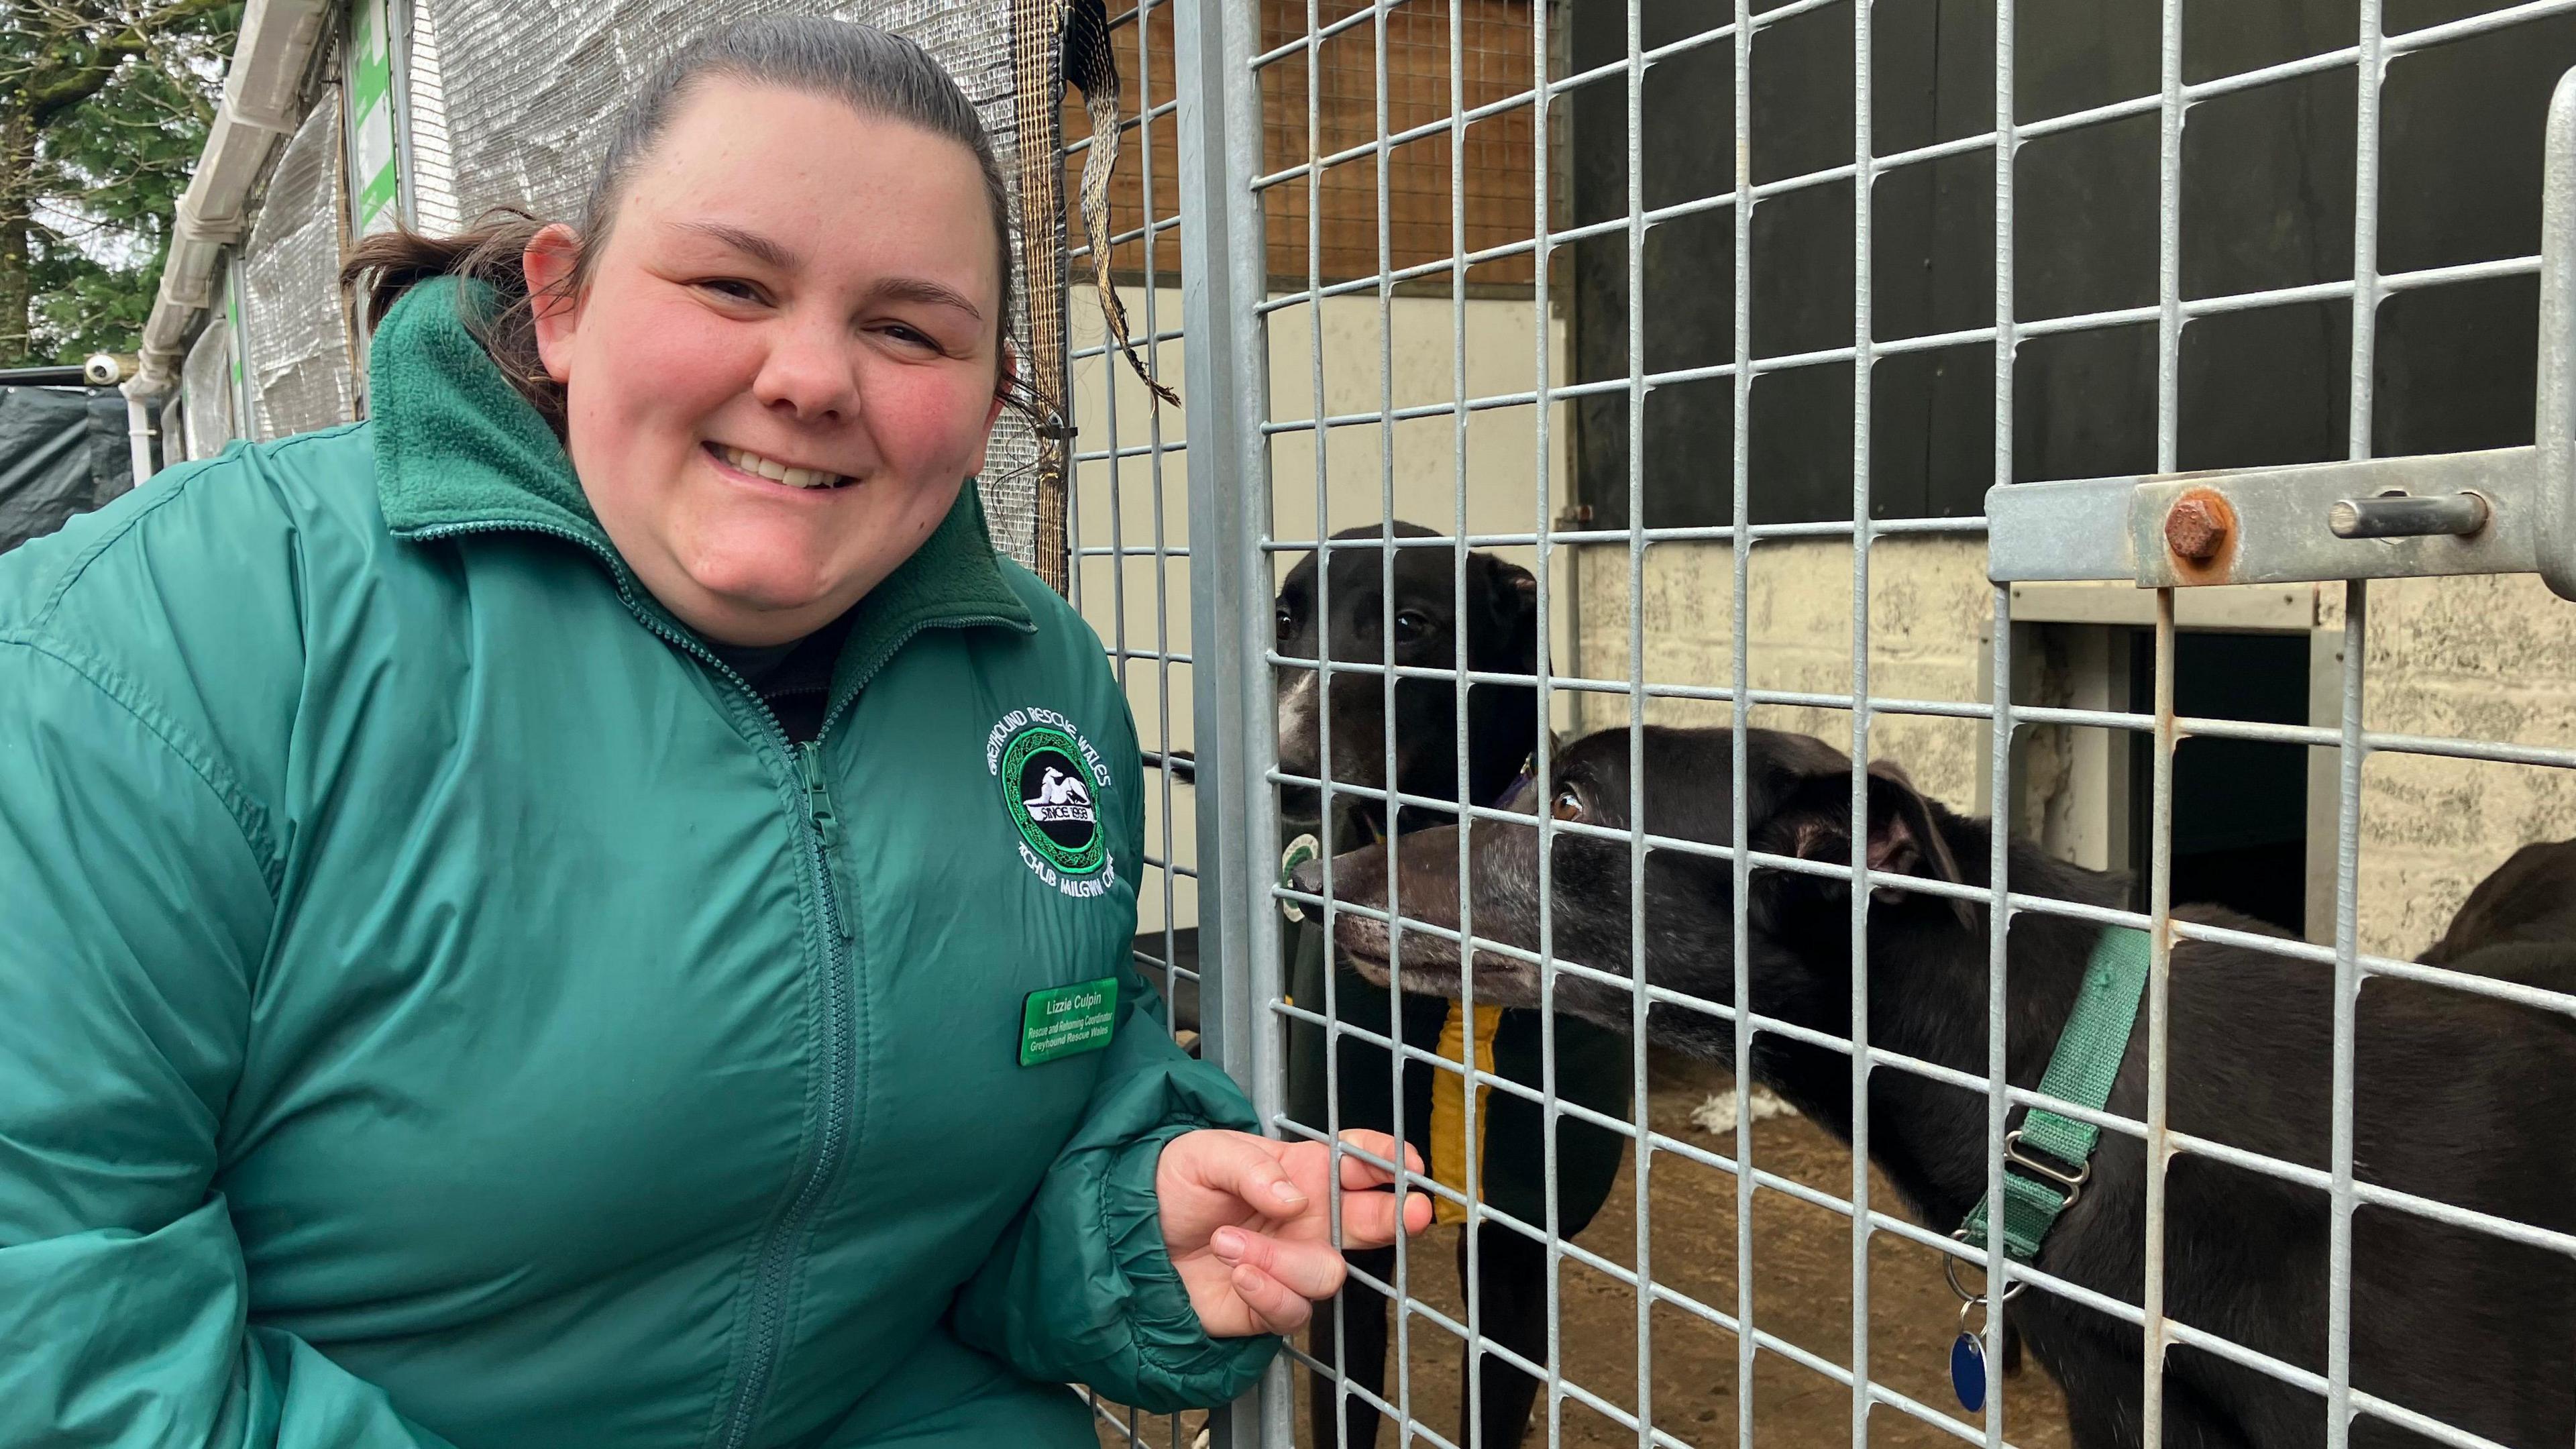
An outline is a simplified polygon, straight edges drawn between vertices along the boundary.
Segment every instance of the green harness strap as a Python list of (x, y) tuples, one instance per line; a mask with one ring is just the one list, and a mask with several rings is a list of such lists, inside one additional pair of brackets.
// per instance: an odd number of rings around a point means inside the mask
[[(2038, 1088), (2041, 1093), (2099, 1111), (2107, 1105), (2131, 1036), (2150, 969), (2151, 940), (2147, 932), (2131, 928), (2106, 927), (2086, 967), (2085, 980)], [(2035, 1107), (2005, 1143), (2003, 1234), (2007, 1255), (2016, 1262), (2031, 1263), (2054, 1222), (2089, 1175), (2099, 1128)], [(1987, 1241), (1989, 1202), (1981, 1199), (1957, 1236), (1979, 1246)], [(2048, 1161), (2032, 1160), (2023, 1149), (2043, 1154)]]

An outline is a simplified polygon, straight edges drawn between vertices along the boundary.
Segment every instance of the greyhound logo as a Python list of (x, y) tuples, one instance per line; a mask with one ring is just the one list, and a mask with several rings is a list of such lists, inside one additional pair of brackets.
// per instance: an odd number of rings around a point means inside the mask
[(1096, 792), (1110, 784), (1107, 764), (1067, 717), (1049, 709), (1031, 707), (1009, 711), (994, 725), (986, 744), (988, 770), (1000, 787), (1005, 808), (1019, 838), (1017, 849), (1034, 874), (1069, 897), (1086, 898), (1105, 894), (1116, 879), (1096, 805)]
[(1072, 777), (1055, 765), (1049, 764), (1044, 767), (1037, 794), (1022, 801), (1032, 819), (1042, 823), (1075, 821), (1090, 822), (1094, 817), (1089, 793), (1078, 779)]

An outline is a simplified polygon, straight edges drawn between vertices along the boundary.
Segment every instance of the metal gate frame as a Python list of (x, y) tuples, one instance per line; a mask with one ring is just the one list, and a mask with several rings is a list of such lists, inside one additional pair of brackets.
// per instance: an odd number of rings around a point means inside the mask
[[(1386, 262), (1383, 0), (1329, 28), (1381, 26), (1378, 132), (1372, 145), (1268, 173), (1262, 150), (1259, 69), (1302, 51), (1310, 60), (1325, 31), (1310, 0), (1306, 37), (1264, 53), (1258, 0), (1179, 0), (1174, 4), (1189, 472), (1193, 700), (1207, 1052), (1250, 1091), (1262, 1120), (1273, 1131), (1285, 1127), (1281, 1026), (1288, 1015), (1332, 1023), (1282, 1000), (1277, 904), (1296, 897), (1265, 877), (1278, 839), (1280, 782), (1388, 800), (1384, 791), (1279, 772), (1270, 630), (1273, 555), (1320, 546), (1273, 538), (1270, 435), (1294, 427), (1384, 427), (1399, 418), (1449, 413), (1463, 432), (1470, 407), (1533, 404), (1543, 459), (1532, 534), (1468, 538), (1462, 492), (1454, 536), (1417, 541), (1464, 557), (1470, 543), (1535, 545), (1541, 618), (1551, 595), (1551, 563), (1565, 544), (1624, 544), (1631, 601), (1628, 679), (1551, 679), (1543, 662), (1539, 778), (1547, 778), (1546, 709), (1554, 689), (1625, 694), (1633, 762), (1640, 758), (1648, 697), (1732, 701), (1735, 838), (1744, 839), (1745, 707), (1786, 702), (1848, 709), (1856, 820), (1867, 812), (1870, 724), (1881, 713), (1989, 720), (1988, 815), (2009, 819), (2012, 748), (2017, 727), (2067, 724), (2147, 733), (2154, 741), (2151, 910), (2109, 911), (2011, 893), (2000, 829), (1987, 865), (1997, 888), (1953, 891), (2005, 909), (1990, 911), (1990, 1052), (1985, 1079), (1963, 1081), (1987, 1094), (1987, 1192), (2002, 1197), (2006, 1114), (2015, 1106), (2067, 1105), (2003, 1084), (2005, 933), (2011, 912), (2033, 911), (2141, 927), (2153, 932), (2146, 1015), (2150, 1085), (2144, 1122), (2089, 1113), (2105, 1129), (2143, 1138), (2154, 1167), (2147, 1175), (2147, 1268), (2141, 1303), (2130, 1306), (2003, 1260), (1999, 1217), (1988, 1242), (1960, 1245), (1871, 1205), (1867, 1080), (1880, 1067), (1949, 1078), (1941, 1069), (1873, 1046), (1856, 1010), (1854, 1159), (1849, 1201), (1792, 1192), (1848, 1216), (1852, 1228), (1852, 1362), (1830, 1363), (1753, 1327), (1751, 1196), (1787, 1183), (1644, 1126), (1644, 1016), (1649, 998), (1732, 1020), (1739, 1061), (1756, 1032), (1782, 1025), (1666, 993), (1635, 989), (1638, 1119), (1638, 1287), (1638, 1412), (1632, 1417), (1558, 1378), (1552, 1286), (1546, 1379), (1549, 1442), (1563, 1397), (1578, 1397), (1632, 1426), (1641, 1445), (1680, 1442), (1653, 1425), (1649, 1310), (1656, 1301), (1682, 1307), (1736, 1335), (1738, 1434), (1749, 1445), (1756, 1349), (1770, 1349), (1850, 1390), (1855, 1449), (1866, 1449), (1869, 1410), (1886, 1405), (1959, 1437), (2003, 1449), (2003, 1392), (1970, 1424), (1878, 1384), (1869, 1372), (1868, 1247), (1875, 1232), (1923, 1244), (1980, 1273), (1997, 1264), (1992, 1291), (2027, 1282), (2140, 1326), (2155, 1349), (2145, 1356), (2143, 1443), (2160, 1444), (2164, 1350), (2192, 1346), (2321, 1395), (2329, 1449), (2345, 1449), (2355, 1413), (2426, 1433), (2459, 1449), (2497, 1449), (2480, 1438), (2354, 1389), (2350, 1377), (2352, 1214), (2363, 1201), (2491, 1232), (2575, 1256), (2576, 1238), (2357, 1183), (2353, 1174), (2354, 1020), (2361, 981), (2375, 973), (2576, 1014), (2576, 1001), (2361, 952), (2357, 929), (2359, 802), (2363, 761), (2375, 750), (2576, 767), (2576, 749), (2414, 738), (2365, 731), (2362, 715), (2369, 593), (2360, 579), (2346, 584), (2340, 723), (2335, 729), (2178, 720), (2173, 709), (2174, 586), (2225, 579), (2156, 579), (2153, 713), (2059, 710), (2016, 704), (2011, 697), (2013, 577), (2125, 577), (2103, 569), (2099, 552), (2071, 573), (1996, 571), (1991, 599), (1991, 695), (1984, 703), (1885, 699), (1870, 692), (1869, 550), (1874, 539), (1901, 533), (1987, 533), (1990, 520), (1873, 523), (1869, 504), (1870, 365), (1876, 357), (1978, 340), (1995, 345), (1995, 499), (2038, 509), (2047, 488), (2012, 487), (2014, 347), (2021, 337), (2150, 320), (2157, 328), (2157, 468), (2175, 468), (2180, 336), (2197, 315), (2310, 299), (2352, 299), (2349, 458), (2370, 458), (2376, 306), (2401, 289), (2545, 271), (2541, 256), (2383, 276), (2377, 258), (2381, 86), (2397, 54), (2576, 9), (2576, 0), (2533, 0), (2396, 36), (2381, 27), (2381, 0), (2362, 0), (2354, 45), (2313, 57), (2186, 84), (2182, 63), (2183, 0), (2161, 0), (2160, 87), (2155, 95), (2029, 124), (2016, 122), (2012, 43), (2016, 0), (1998, 0), (1992, 131), (1895, 156), (1871, 149), (1871, 0), (1792, 0), (1756, 15), (1752, 0), (1735, 0), (1733, 19), (1680, 45), (1732, 44), (1737, 167), (1732, 193), (1688, 204), (1732, 209), (1736, 268), (1733, 363), (1659, 378), (1643, 365), (1642, 241), (1651, 225), (1684, 209), (1644, 207), (1637, 148), (1645, 71), (1680, 44), (1649, 50), (1641, 36), (1641, 0), (1627, 0), (1628, 215), (1608, 226), (1557, 228), (1549, 215), (1549, 109), (1552, 100), (1603, 75), (1551, 76), (1543, 33), (1529, 91), (1509, 102), (1537, 110), (1534, 237), (1515, 247), (1468, 255), (1461, 221), (1452, 257), (1412, 275), (1450, 274), (1512, 250), (1535, 253), (1539, 315), (1544, 318), (1550, 250), (1584, 236), (1624, 230), (1629, 241), (1630, 375), (1611, 384), (1557, 385), (1542, 322), (1536, 345), (1536, 382), (1527, 395), (1469, 399), (1460, 362), (1458, 396), (1449, 405), (1324, 418), (1318, 348), (1315, 416), (1302, 426), (1271, 417), (1266, 321), (1274, 307), (1373, 288), (1383, 304), (1395, 280)], [(1827, 361), (1854, 364), (1853, 496), (1850, 522), (1604, 531), (1561, 530), (1547, 516), (1547, 407), (1582, 393), (1626, 392), (1629, 413), (1629, 517), (1642, 520), (1644, 396), (1658, 382), (1733, 379), (1735, 518), (1748, 518), (1751, 387), (1757, 374)], [(2198, 99), (2349, 65), (2359, 78), (2352, 281), (2186, 301), (2180, 283), (2182, 122)], [(2169, 955), (2177, 938), (2263, 948), (2334, 972), (2335, 1028), (2331, 1169), (2326, 1174), (2173, 1132), (2166, 1119)], [(2186, 734), (2275, 739), (2338, 751), (2334, 944), (2328, 949), (2176, 922), (2171, 914), (2173, 757)], [(2167, 1319), (2163, 1257), (2164, 1167), (2173, 1154), (2197, 1153), (2324, 1189), (2330, 1197), (2330, 1278), (2326, 1372), (2321, 1376)], [(2029, 321), (2016, 317), (2012, 242), (2015, 153), (2027, 137), (2133, 115), (2159, 116), (2158, 302), (2128, 311)], [(1934, 338), (1875, 339), (1871, 327), (1870, 183), (1880, 174), (1940, 157), (1990, 148), (1995, 162), (1994, 320), (1991, 326)], [(1854, 183), (1856, 299), (1852, 345), (1790, 358), (1756, 358), (1751, 351), (1751, 218), (1758, 200), (1844, 179)], [(1764, 28), (1812, 10), (1847, 4), (1854, 13), (1854, 157), (1848, 166), (1756, 186), (1741, 158), (1749, 156), (1752, 41)], [(1751, 545), (1764, 537), (1849, 537), (1854, 544), (1851, 693), (1839, 698), (1786, 697), (1749, 687), (1746, 609)], [(1380, 163), (1379, 275), (1270, 301), (1263, 195), (1267, 189), (1373, 153)], [(1731, 544), (1734, 600), (1733, 678), (1726, 686), (1649, 685), (1642, 609), (1635, 607), (1648, 544), (1687, 539)], [(1646, 1176), (1657, 1153), (1717, 1165), (1737, 1183), (1737, 1291), (1733, 1313), (1691, 1302), (1655, 1284), (1647, 1255)], [(1852, 879), (1855, 1007), (1866, 1004), (1866, 865), (1819, 870), (1813, 863), (1623, 831), (1640, 887), (1647, 849), (1688, 851), (1729, 861), (1739, 902), (1756, 865)], [(1285, 1446), (1295, 1417), (1288, 1357), (1254, 1393), (1214, 1420), (1216, 1443)], [(2560, 211), (2576, 215), (2576, 146), (2553, 166), (2547, 198), (2554, 258), (2570, 232)], [(2574, 548), (2576, 502), (2516, 498), (2516, 511), (2537, 507), (2535, 535)], [(2544, 396), (2541, 456), (2563, 479), (2569, 412)], [(2571, 341), (2566, 310), (2543, 323), (2544, 376), (2565, 382)], [(2219, 476), (2209, 482), (2240, 500), (2265, 500), (2278, 469)], [(1335, 668), (1382, 677), (1391, 698), (1398, 673), (1464, 679), (1457, 672), (1305, 661), (1329, 681)], [(2534, 568), (2530, 549), (2469, 567), (2389, 568), (2377, 576)], [(2014, 556), (2052, 555), (2048, 542), (2016, 515)], [(1748, 1001), (1745, 917), (1735, 917), (1736, 1001)], [(1538, 956), (1543, 984), (1578, 966), (1552, 961), (1543, 906)], [(2576, 139), (2576, 92), (2563, 90), (2552, 121)], [(1455, 84), (1457, 11), (1451, 8), (1454, 135), (1476, 116), (1461, 109)], [(1458, 933), (1406, 922), (1404, 929), (1488, 945), (1462, 920)], [(1548, 842), (1562, 827), (1539, 812), (1544, 901)], [(1738, 1094), (1737, 1143), (1749, 1143), (1750, 1094)], [(2576, 275), (2576, 246), (2546, 266), (2562, 280)], [(1999, 1315), (1985, 1328), (1988, 1361), (2004, 1349)], [(1548, 1233), (1551, 1266), (1564, 1255), (1590, 1259)], [(1438, 1433), (1407, 1420), (1399, 1434), (1446, 1443)], [(1462, 815), (1502, 817), (1501, 811), (1449, 801)], [(1392, 560), (1392, 538), (1358, 541)], [(1551, 1082), (1541, 1095), (1548, 1112), (1562, 1112)], [(1337, 910), (1328, 873), (1320, 906)], [(2576, 570), (2541, 564), (2554, 583)], [(1546, 0), (1536, 0), (1534, 24), (1545, 27)]]

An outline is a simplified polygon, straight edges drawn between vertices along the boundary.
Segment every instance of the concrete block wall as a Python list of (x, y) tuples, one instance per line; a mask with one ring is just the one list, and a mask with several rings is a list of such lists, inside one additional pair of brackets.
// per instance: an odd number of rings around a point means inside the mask
[[(2365, 723), (2371, 730), (2561, 747), (2576, 740), (2576, 606), (2557, 600), (2533, 577), (2391, 581), (2372, 584)], [(2523, 843), (2576, 836), (2576, 772), (2381, 752), (2364, 765), (2358, 915), (2364, 950), (2409, 958), (2438, 935), (2471, 887)], [(1869, 690), (1882, 698), (1983, 701), (1982, 636), (1992, 608), (1980, 539), (1882, 538), (1871, 551)], [(1760, 544), (1751, 560), (1747, 610), (1750, 684), (1755, 688), (1847, 695), (1851, 687), (1852, 555), (1847, 542), (1787, 539)], [(1645, 551), (1643, 582), (1646, 681), (1724, 686), (1732, 680), (1732, 552), (1723, 544), (1660, 544)], [(1926, 790), (1957, 808), (1983, 812), (1980, 766), (1990, 747), (1986, 721), (1887, 714), (1872, 719), (1872, 755), (1898, 759)], [(1624, 550), (1590, 549), (1580, 565), (1581, 670), (1594, 678), (1628, 677), (1629, 561)], [(2039, 733), (2021, 746), (2029, 782), (2020, 829), (2043, 834), (2065, 784), (2062, 744)], [(1801, 731), (1850, 749), (1852, 721), (1842, 710), (1772, 705), (1754, 707), (1754, 725)], [(1651, 698), (1644, 713), (1650, 722), (1723, 726), (1727, 704)], [(2343, 621), (2341, 585), (2316, 588), (2314, 626), (2328, 634), (2317, 668), (2333, 670)], [(1626, 699), (1596, 694), (1583, 699), (1579, 730), (1625, 725)], [(2063, 688), (2043, 679), (2042, 699)]]

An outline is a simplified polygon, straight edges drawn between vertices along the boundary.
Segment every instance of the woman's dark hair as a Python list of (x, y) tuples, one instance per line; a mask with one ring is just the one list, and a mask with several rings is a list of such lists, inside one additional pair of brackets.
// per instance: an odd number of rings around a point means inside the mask
[[(996, 348), (1007, 341), (1013, 294), (1006, 185), (982, 121), (950, 75), (914, 41), (872, 27), (820, 18), (788, 17), (725, 25), (691, 42), (657, 69), (621, 110), (577, 223), (581, 249), (561, 292), (568, 299), (586, 285), (635, 168), (661, 137), (683, 101), (707, 79), (728, 79), (836, 100), (863, 114), (904, 122), (967, 147), (978, 163), (993, 222), (1000, 293)], [(500, 302), (466, 320), (514, 388), (561, 434), (565, 415), (564, 388), (546, 373), (539, 354), (522, 254), (547, 221), (521, 208), (501, 206), (458, 234), (434, 238), (399, 227), (356, 242), (341, 275), (360, 288), (366, 324), (371, 329), (408, 288), (438, 276), (457, 275), (488, 284)], [(1005, 402), (1024, 411), (1045, 412), (1029, 385), (1014, 377), (996, 379)]]

